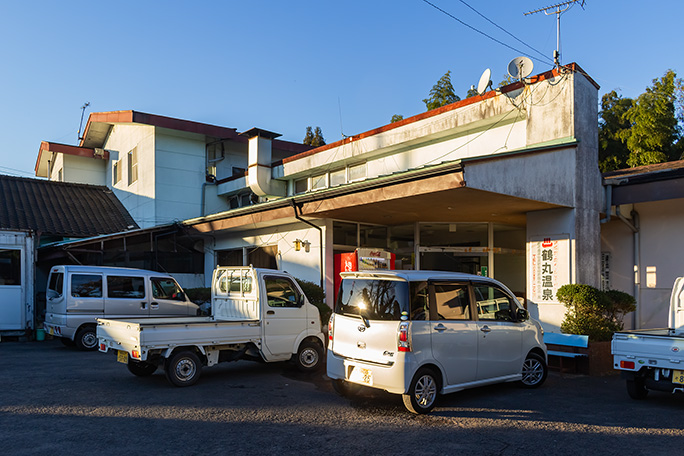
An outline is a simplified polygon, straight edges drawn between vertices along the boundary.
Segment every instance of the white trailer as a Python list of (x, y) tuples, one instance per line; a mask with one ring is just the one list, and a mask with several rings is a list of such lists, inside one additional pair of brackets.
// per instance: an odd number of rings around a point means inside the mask
[(23, 335), (35, 328), (34, 285), (34, 234), (30, 231), (8, 231), (0, 230), (0, 334), (7, 335)]
[(248, 267), (218, 267), (213, 274), (211, 293), (212, 301), (212, 315), (208, 317), (178, 317), (127, 319), (123, 320), (98, 319), (97, 335), (101, 352), (116, 351), (118, 361), (127, 364), (129, 371), (138, 376), (152, 375), (159, 366), (163, 366), (168, 380), (176, 386), (189, 386), (197, 382), (203, 366), (212, 366), (220, 362), (247, 359), (274, 362), (292, 360), (303, 371), (312, 371), (320, 368), (324, 353), (324, 341), (318, 309), (309, 302), (294, 278), (286, 272)]
[(650, 390), (669, 392), (684, 392), (684, 277), (680, 277), (675, 280), (670, 300), (668, 328), (634, 330), (618, 332), (613, 335), (612, 344), (612, 352), (614, 359), (614, 368), (620, 370), (623, 377), (626, 381), (628, 394), (634, 399), (644, 399)]

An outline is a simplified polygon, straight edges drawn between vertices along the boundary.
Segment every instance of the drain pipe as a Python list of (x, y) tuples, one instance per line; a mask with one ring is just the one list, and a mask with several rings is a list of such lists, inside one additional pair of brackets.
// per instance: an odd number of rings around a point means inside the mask
[(616, 216), (631, 229), (633, 233), (634, 267), (634, 296), (637, 306), (637, 310), (633, 316), (633, 329), (640, 329), (636, 327), (641, 321), (641, 310), (639, 304), (640, 278), (640, 274), (641, 270), (640, 265), (640, 255), (639, 251), (640, 237), (640, 233), (639, 214), (633, 209), (630, 214), (632, 218), (631, 222), (622, 215), (620, 211), (620, 206), (616, 206)]
[(310, 226), (315, 229), (319, 231), (320, 253), (320, 285), (322, 290), (325, 291), (324, 280), (324, 275), (323, 262), (324, 258), (323, 243), (323, 230), (318, 226), (314, 224), (309, 221), (304, 219), (300, 216), (301, 212), (301, 206), (298, 207), (293, 198), (291, 202), (294, 212), (295, 218), (300, 221)]
[(605, 217), (599, 220), (601, 224), (608, 223), (611, 219), (612, 205), (612, 184), (607, 184), (609, 185), (605, 185), (604, 190), (605, 196), (604, 194), (605, 208)]

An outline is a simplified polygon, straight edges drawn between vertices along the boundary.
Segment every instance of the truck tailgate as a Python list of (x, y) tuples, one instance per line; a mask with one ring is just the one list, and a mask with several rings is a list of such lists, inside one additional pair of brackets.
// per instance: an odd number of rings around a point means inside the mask
[(146, 360), (149, 350), (170, 348), (178, 346), (207, 345), (224, 345), (256, 341), (260, 338), (261, 330), (259, 321), (218, 321), (210, 317), (167, 317), (163, 318), (148, 318), (125, 320), (98, 319), (97, 336), (100, 341), (100, 351), (106, 351), (110, 348), (125, 351), (130, 354), (134, 350), (140, 351), (140, 360)]
[(667, 330), (652, 330), (647, 332), (638, 331), (615, 333), (612, 342), (612, 352), (616, 367), (620, 365), (621, 360), (635, 361), (635, 371), (644, 366), (648, 366), (675, 369), (684, 369), (684, 337), (676, 336), (668, 336)]

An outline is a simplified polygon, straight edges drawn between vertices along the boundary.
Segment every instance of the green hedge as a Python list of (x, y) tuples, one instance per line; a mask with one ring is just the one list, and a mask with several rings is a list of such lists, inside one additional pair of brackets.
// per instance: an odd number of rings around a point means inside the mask
[(567, 310), (560, 329), (565, 333), (587, 335), (590, 341), (610, 341), (613, 333), (622, 330), (624, 326), (623, 321), (625, 315), (636, 310), (635, 299), (629, 294), (615, 290), (611, 290), (604, 292), (588, 285), (580, 284), (571, 284), (560, 287), (556, 295), (558, 300), (566, 306)]

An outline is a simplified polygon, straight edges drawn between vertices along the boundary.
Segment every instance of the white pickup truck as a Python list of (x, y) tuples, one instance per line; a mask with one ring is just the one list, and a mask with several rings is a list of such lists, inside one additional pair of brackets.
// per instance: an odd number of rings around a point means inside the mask
[(293, 359), (298, 368), (303, 371), (314, 371), (320, 367), (324, 356), (324, 341), (318, 309), (309, 302), (294, 278), (285, 272), (247, 267), (218, 267), (213, 274), (211, 293), (212, 315), (208, 317), (177, 317), (124, 319), (98, 319), (97, 334), (100, 352), (116, 351), (118, 361), (127, 364), (129, 371), (138, 376), (152, 375), (159, 366), (163, 366), (168, 380), (175, 386), (190, 386), (198, 381), (203, 366), (212, 366), (220, 362), (247, 359), (259, 361), (275, 362)]
[(628, 394), (634, 399), (644, 399), (650, 390), (669, 392), (684, 392), (684, 276), (675, 280), (670, 300), (669, 328), (634, 330), (618, 332), (613, 335), (612, 344), (612, 351), (615, 369), (619, 369), (626, 380)]

